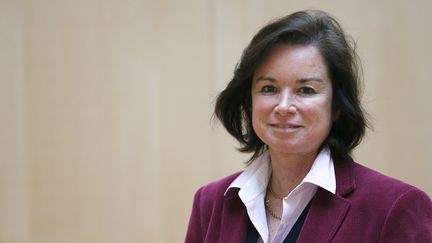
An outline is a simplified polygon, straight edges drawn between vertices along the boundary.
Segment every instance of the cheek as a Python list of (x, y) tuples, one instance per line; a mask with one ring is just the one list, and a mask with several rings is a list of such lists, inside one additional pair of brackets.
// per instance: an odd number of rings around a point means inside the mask
[(326, 102), (323, 107), (320, 111), (321, 114), (319, 116), (320, 119), (322, 119), (323, 126), (329, 133), (332, 125), (332, 109), (331, 100), (330, 102)]
[(273, 108), (274, 104), (274, 99), (273, 99), (270, 97), (258, 97), (252, 100), (252, 109), (253, 113), (255, 113), (259, 114), (271, 112)]
[(273, 105), (272, 101), (266, 97), (260, 97), (252, 100), (252, 124), (253, 128), (257, 133), (257, 130), (260, 130), (260, 124), (261, 124), (267, 120), (268, 120), (271, 114)]
[(328, 126), (331, 122), (332, 118), (332, 114), (331, 103), (326, 100), (324, 100), (320, 102), (305, 104), (303, 107), (303, 112), (309, 115), (305, 116), (310, 119), (310, 122), (313, 122), (321, 124), (324, 126)]

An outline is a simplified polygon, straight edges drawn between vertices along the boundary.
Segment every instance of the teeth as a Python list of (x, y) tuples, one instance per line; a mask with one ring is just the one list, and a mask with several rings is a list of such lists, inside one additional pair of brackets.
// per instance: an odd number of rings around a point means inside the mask
[(299, 126), (285, 125), (278, 125), (275, 127), (282, 128), (296, 128)]

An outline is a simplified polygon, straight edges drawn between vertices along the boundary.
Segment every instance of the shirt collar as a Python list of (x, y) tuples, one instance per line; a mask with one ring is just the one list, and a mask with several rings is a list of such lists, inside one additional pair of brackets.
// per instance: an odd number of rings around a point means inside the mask
[[(240, 188), (239, 195), (243, 202), (246, 202), (254, 198), (265, 191), (267, 186), (271, 171), (270, 170), (269, 155), (268, 151), (266, 151), (251, 163), (230, 185), (226, 190), (224, 196), (231, 188)], [(320, 187), (334, 194), (336, 191), (336, 180), (333, 160), (332, 160), (329, 148), (323, 148), (316, 158), (310, 170), (303, 180), (300, 184), (306, 183), (310, 183)]]
[(239, 195), (243, 202), (246, 202), (254, 198), (264, 191), (265, 191), (267, 186), (271, 171), (269, 162), (270, 160), (268, 151), (266, 151), (250, 163), (245, 169), (230, 185), (225, 192), (225, 196), (229, 190), (235, 188), (240, 188)]
[(331, 157), (330, 150), (327, 148), (323, 148), (316, 158), (310, 170), (303, 180), (302, 183), (308, 182), (316, 185), (328, 191), (333, 194), (337, 193), (336, 192), (336, 181), (334, 165), (333, 159)]

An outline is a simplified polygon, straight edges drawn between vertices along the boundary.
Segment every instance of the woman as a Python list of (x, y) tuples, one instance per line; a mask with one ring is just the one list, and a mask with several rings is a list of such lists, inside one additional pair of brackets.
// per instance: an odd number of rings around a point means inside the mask
[(195, 197), (185, 242), (432, 242), (432, 204), (430, 198), (421, 190), (357, 164), (349, 155), (362, 139), (367, 124), (359, 99), (357, 56), (352, 45), (335, 19), (323, 12), (310, 10), (295, 13), (267, 25), (258, 32), (245, 50), (232, 80), (219, 96), (215, 108), (215, 113), (230, 134), (241, 143), (241, 151), (253, 153), (247, 167), (243, 172), (234, 174), (200, 188)]

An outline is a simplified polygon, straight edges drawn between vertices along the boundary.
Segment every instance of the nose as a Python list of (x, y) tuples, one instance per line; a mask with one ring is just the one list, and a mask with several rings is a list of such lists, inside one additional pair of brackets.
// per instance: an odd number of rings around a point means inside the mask
[(297, 110), (297, 107), (296, 107), (293, 95), (292, 94), (291, 95), (289, 90), (282, 90), (279, 96), (278, 104), (276, 105), (275, 110), (277, 114), (282, 116), (286, 116), (290, 114), (295, 114)]

